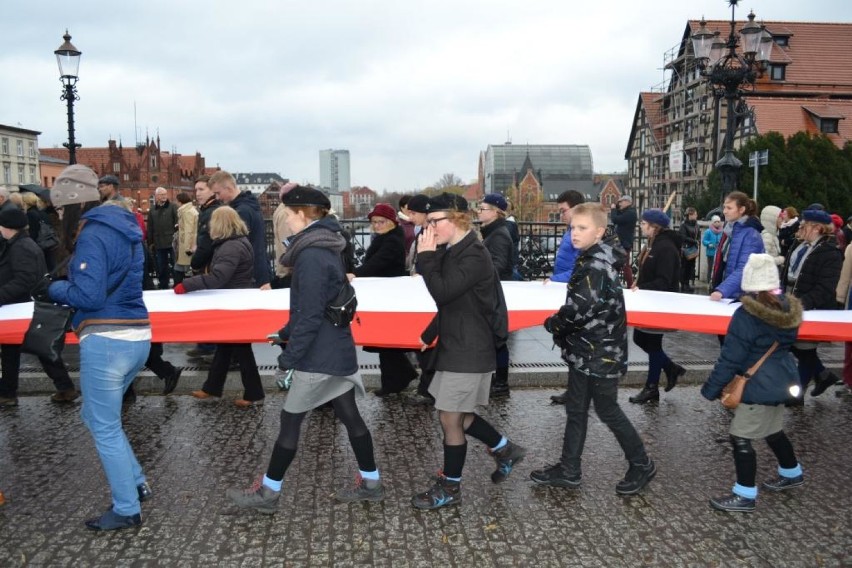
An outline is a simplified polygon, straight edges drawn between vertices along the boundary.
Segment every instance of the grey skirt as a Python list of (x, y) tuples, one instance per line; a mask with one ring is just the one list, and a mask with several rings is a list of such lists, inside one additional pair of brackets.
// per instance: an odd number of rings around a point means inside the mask
[(483, 406), (488, 404), (491, 378), (491, 372), (483, 373), (462, 373), (446, 371), (436, 371), (428, 391), (435, 399), (434, 407), (439, 410), (450, 412), (474, 412), (476, 406)]
[(354, 388), (356, 389), (356, 396), (365, 396), (365, 389), (359, 372), (348, 376), (335, 376), (324, 374), (303, 372), (298, 370), (294, 372), (291, 386), (284, 404), (284, 410), (292, 414), (307, 412), (332, 400)]
[(782, 430), (783, 428), (784, 404), (773, 406), (754, 404), (741, 404), (735, 409), (730, 428), (730, 434), (737, 437), (756, 440), (765, 438)]

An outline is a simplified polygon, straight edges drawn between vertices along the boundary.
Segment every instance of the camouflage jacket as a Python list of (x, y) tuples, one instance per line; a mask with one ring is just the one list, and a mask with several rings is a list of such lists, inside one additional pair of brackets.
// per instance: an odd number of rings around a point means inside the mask
[(605, 243), (598, 243), (583, 251), (577, 259), (573, 273), (567, 285), (566, 302), (554, 316), (559, 320), (559, 327), (566, 331), (557, 343), (562, 345), (562, 358), (575, 370), (595, 377), (606, 378), (619, 378), (627, 371), (627, 358), (626, 315), (623, 292), (617, 277), (627, 256), (624, 252)]

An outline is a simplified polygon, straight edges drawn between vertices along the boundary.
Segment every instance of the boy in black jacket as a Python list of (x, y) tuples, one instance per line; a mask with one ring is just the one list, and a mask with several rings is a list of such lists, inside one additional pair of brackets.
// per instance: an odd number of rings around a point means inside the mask
[(544, 324), (562, 350), (562, 357), (570, 365), (566, 405), (567, 416), (561, 458), (556, 464), (531, 473), (531, 479), (538, 484), (574, 488), (581, 484), (581, 457), (586, 436), (589, 406), (594, 401), (596, 413), (613, 433), (622, 448), (629, 463), (627, 474), (615, 487), (618, 494), (629, 495), (638, 493), (656, 474), (655, 464), (646, 454), (643, 442), (617, 403), (618, 380), (627, 369), (626, 316), (623, 293), (618, 281), (618, 273), (625, 258), (623, 252), (601, 242), (606, 226), (606, 214), (596, 202), (577, 205), (572, 216), (572, 245), (581, 251), (569, 282), (566, 302), (558, 312), (548, 318)]

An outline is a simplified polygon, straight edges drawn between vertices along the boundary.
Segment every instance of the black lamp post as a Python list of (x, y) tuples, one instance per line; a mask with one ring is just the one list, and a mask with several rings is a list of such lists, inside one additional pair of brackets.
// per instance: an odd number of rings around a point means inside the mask
[[(771, 50), (772, 38), (761, 26), (755, 23), (755, 16), (753, 12), (748, 15), (748, 23), (736, 34), (735, 8), (740, 0), (728, 0), (731, 10), (730, 30), (726, 43), (719, 38), (719, 32), (712, 32), (707, 29), (705, 21), (702, 17), (699, 30), (691, 36), (694, 56), (703, 75), (713, 88), (713, 94), (719, 102), (724, 98), (727, 103), (724, 155), (714, 164), (720, 174), (723, 196), (737, 189), (737, 179), (742, 162), (735, 156), (733, 148), (736, 118), (748, 113), (742, 102), (743, 88), (752, 88), (763, 71)], [(736, 51), (740, 41), (739, 34), (742, 40), (741, 54)]]
[(63, 84), (64, 89), (60, 99), (67, 101), (68, 142), (63, 144), (69, 151), (69, 164), (76, 164), (76, 149), (82, 145), (75, 143), (73, 105), (74, 101), (80, 98), (76, 90), (81, 52), (70, 42), (71, 38), (67, 30), (63, 37), (64, 42), (55, 52), (60, 72), (60, 80)]

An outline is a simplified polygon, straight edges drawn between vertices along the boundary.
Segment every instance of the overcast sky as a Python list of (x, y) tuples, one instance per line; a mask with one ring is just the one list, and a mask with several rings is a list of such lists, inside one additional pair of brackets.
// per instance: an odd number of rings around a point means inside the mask
[[(40, 146), (54, 147), (67, 140), (67, 127), (55, 55), (67, 26), (82, 56), (78, 88), (81, 99), (75, 106), (77, 140), (85, 146), (105, 146), (110, 137), (129, 145), (159, 131), (163, 149), (188, 154), (200, 151), (209, 164), (240, 172), (276, 172), (295, 181), (319, 183), (319, 149), (340, 148), (351, 151), (351, 184), (402, 192), (429, 186), (449, 171), (468, 181), (476, 178), (478, 154), (490, 144), (589, 144), (597, 172), (625, 170), (624, 152), (639, 92), (662, 83), (663, 54), (678, 43), (689, 18), (730, 19), (726, 0), (600, 0), (580, 3), (563, 0), (432, 0), (428, 2), (405, 0), (286, 0), (105, 2), (40, 0), (5, 4), (0, 12), (0, 123), (41, 131)], [(848, 0), (752, 0), (737, 9), (738, 20), (754, 8), (759, 20), (852, 22), (852, 3)]]

